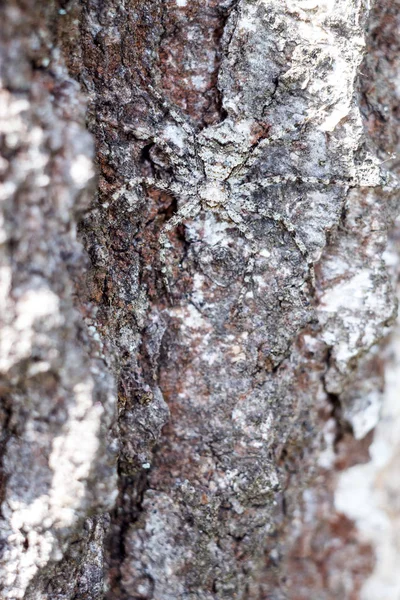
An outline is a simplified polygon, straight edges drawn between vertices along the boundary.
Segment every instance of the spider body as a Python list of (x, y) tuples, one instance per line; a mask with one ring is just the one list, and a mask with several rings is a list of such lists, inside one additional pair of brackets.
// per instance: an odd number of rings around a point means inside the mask
[(201, 200), (203, 209), (205, 210), (212, 209), (218, 209), (218, 207), (224, 207), (228, 204), (229, 200), (229, 193), (226, 188), (227, 186), (223, 182), (216, 180), (206, 181), (199, 187), (199, 196)]

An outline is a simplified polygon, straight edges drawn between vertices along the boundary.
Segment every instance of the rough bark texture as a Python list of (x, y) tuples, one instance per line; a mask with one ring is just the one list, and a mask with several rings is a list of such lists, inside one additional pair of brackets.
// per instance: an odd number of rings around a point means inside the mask
[[(395, 321), (399, 244), (393, 224), (397, 215), (398, 75), (397, 13), (390, 0), (380, 0), (373, 10), (362, 0), (319, 2), (312, 0), (151, 0), (66, 0), (39, 5), (31, 0), (10, 0), (2, 5), (1, 76), (1, 200), (0, 427), (0, 573), (1, 598), (79, 600), (345, 599), (393, 599), (400, 588), (399, 579), (385, 575), (384, 555), (396, 560), (395, 538), (384, 542), (354, 501), (353, 477), (368, 497), (377, 486), (376, 513), (385, 514), (387, 531), (400, 515), (392, 473), (398, 461), (399, 434), (382, 419), (374, 435), (381, 408), (397, 420), (394, 366), (400, 362), (396, 332), (388, 342)], [(385, 452), (376, 453), (389, 431), (391, 438)]]

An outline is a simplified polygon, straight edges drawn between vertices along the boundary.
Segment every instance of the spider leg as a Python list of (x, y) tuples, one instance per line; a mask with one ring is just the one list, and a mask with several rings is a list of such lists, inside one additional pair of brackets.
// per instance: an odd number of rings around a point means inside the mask
[(280, 213), (265, 207), (261, 208), (256, 206), (250, 201), (246, 201), (246, 208), (251, 211), (263, 217), (273, 220), (283, 225), (283, 226), (291, 235), (298, 249), (304, 258), (310, 271), (311, 283), (314, 289), (316, 286), (314, 264), (305, 244), (297, 232), (296, 228), (290, 220)]
[(176, 124), (180, 125), (192, 138), (195, 138), (195, 133), (193, 129), (190, 125), (187, 120), (180, 115), (165, 98), (162, 94), (160, 94), (154, 86), (147, 81), (144, 82), (160, 105), (172, 118)]
[(141, 185), (147, 188), (154, 188), (171, 194), (171, 193), (179, 195), (183, 192), (180, 186), (172, 182), (168, 182), (153, 178), (154, 177), (137, 177), (129, 180), (129, 184), (133, 187), (137, 185)]
[(231, 206), (228, 205), (223, 207), (225, 213), (229, 220), (233, 222), (239, 230), (248, 240), (252, 240), (254, 236), (248, 227), (245, 223), (243, 217)]
[[(296, 244), (299, 250), (302, 254), (305, 259), (310, 272), (311, 284), (314, 290), (316, 289), (316, 282), (314, 264), (311, 256), (307, 249), (307, 248), (300, 236), (299, 236), (295, 227), (292, 223), (289, 218), (284, 217), (284, 215), (280, 215), (281, 219), (280, 222), (282, 223), (289, 233), (291, 233)], [(278, 192), (280, 199), (283, 200), (283, 195), (280, 187)]]
[(333, 185), (346, 184), (346, 182), (339, 181), (335, 181), (328, 178), (320, 178), (312, 176), (308, 176), (302, 177), (295, 174), (290, 174), (286, 175), (278, 175), (272, 176), (262, 179), (259, 183), (263, 188), (268, 187), (275, 185), (280, 185), (294, 183), (305, 185), (316, 185), (316, 184), (328, 186), (329, 185)]
[(169, 296), (170, 294), (170, 289), (168, 275), (171, 274), (168, 268), (167, 259), (168, 249), (172, 247), (168, 234), (186, 219), (197, 216), (201, 210), (201, 204), (199, 199), (195, 198), (182, 206), (175, 215), (173, 215), (163, 227), (159, 235), (159, 240), (160, 250), (159, 254), (161, 265), (161, 271), (164, 284)]
[(175, 164), (179, 161), (180, 157), (179, 156), (176, 152), (166, 140), (162, 137), (158, 135), (154, 135), (152, 139), (154, 143), (162, 149), (165, 153)]
[[(186, 219), (197, 215), (201, 209), (201, 202), (196, 198), (184, 204), (168, 221), (162, 228), (158, 239), (160, 247), (159, 256), (162, 265), (161, 270), (164, 284), (166, 288), (168, 295), (170, 295), (170, 288), (168, 278), (167, 256), (168, 250), (171, 246), (168, 235), (170, 232)], [(154, 188), (178, 196), (182, 194), (182, 187), (174, 183), (165, 182), (151, 177), (137, 177), (130, 180), (129, 184), (133, 187), (137, 185), (141, 185), (150, 188)]]
[(258, 252), (258, 248), (254, 240), (253, 234), (244, 221), (243, 217), (231, 206), (228, 205), (224, 207), (225, 216), (232, 221), (250, 244), (251, 249), (249, 258), (246, 265), (243, 280), (243, 284), (236, 302), (236, 307), (233, 312), (234, 316), (238, 313), (239, 307), (243, 304), (243, 300), (248, 288), (248, 284), (251, 280), (254, 271), (255, 263), (255, 257)]

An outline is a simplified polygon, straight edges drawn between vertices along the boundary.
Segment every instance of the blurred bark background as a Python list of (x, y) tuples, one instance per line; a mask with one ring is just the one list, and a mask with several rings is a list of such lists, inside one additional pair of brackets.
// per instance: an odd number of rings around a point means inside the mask
[(400, 242), (398, 226), (399, 66), (399, 6), (397, 2), (286, 0), (63, 0), (38, 3), (31, 0), (1, 1), (0, 212), (0, 588), (2, 599), (96, 600), (333, 599), (395, 600), (400, 593), (398, 534), (400, 518), (399, 329), (396, 324)]

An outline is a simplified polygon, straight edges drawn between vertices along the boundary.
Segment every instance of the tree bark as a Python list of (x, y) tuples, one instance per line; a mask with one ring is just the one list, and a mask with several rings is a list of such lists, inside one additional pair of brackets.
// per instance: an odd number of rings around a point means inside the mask
[[(188, 0), (62, 0), (39, 5), (31, 0), (10, 0), (2, 5), (1, 173), (0, 452), (0, 588), (3, 599), (213, 600), (225, 598), (243, 600), (394, 598), (400, 582), (394, 575), (386, 584), (381, 552), (396, 562), (395, 538), (385, 544), (372, 526), (372, 511), (397, 524), (395, 468), (399, 435), (379, 412), (396, 422), (396, 321), (399, 243), (394, 222), (398, 212), (397, 151), (398, 144), (396, 12), (392, 1), (380, 0), (371, 10), (367, 1)], [(357, 491), (378, 493), (367, 516), (359, 509)], [(384, 453), (379, 453), (388, 431), (391, 437)]]

